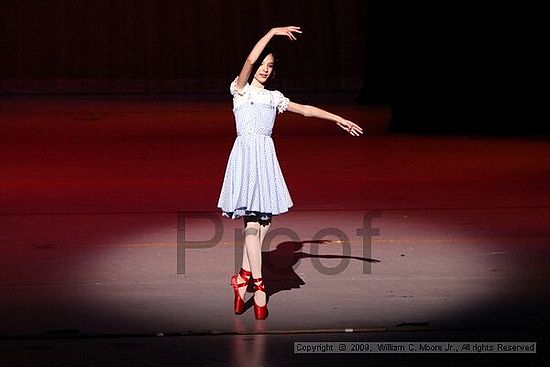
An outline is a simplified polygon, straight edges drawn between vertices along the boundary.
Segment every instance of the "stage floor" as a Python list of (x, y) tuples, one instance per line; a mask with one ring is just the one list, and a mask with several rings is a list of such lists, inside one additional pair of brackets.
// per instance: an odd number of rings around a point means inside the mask
[[(2, 295), (0, 336), (11, 343), (4, 347), (11, 359), (19, 362), (52, 352), (47, 349), (20, 347), (26, 340), (36, 346), (36, 339), (62, 340), (83, 338), (167, 336), (208, 337), (226, 347), (246, 349), (258, 344), (260, 334), (273, 339), (284, 334), (288, 366), (305, 360), (292, 358), (292, 335), (307, 335), (309, 340), (369, 339), (444, 336), (452, 338), (459, 330), (490, 342), (496, 330), (507, 330), (506, 337), (540, 342), (549, 325), (550, 287), (550, 145), (548, 137), (420, 136), (385, 133), (390, 113), (385, 107), (325, 106), (365, 127), (367, 134), (354, 138), (329, 122), (309, 120), (286, 113), (279, 117), (273, 135), (278, 156), (295, 205), (290, 212), (275, 218), (264, 252), (270, 314), (266, 321), (255, 321), (251, 307), (241, 316), (233, 315), (229, 277), (239, 264), (241, 222), (219, 217), (216, 205), (227, 158), (236, 133), (229, 104), (165, 101), (36, 99), (1, 99), (0, 146), (0, 230)], [(207, 347), (195, 357), (206, 365), (247, 365), (224, 353), (209, 361)], [(260, 347), (260, 361), (272, 360), (268, 352)]]

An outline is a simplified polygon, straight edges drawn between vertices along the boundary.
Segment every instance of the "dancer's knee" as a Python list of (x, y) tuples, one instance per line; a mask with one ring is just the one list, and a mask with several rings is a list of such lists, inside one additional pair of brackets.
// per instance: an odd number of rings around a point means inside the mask
[(257, 235), (259, 234), (260, 224), (257, 222), (248, 222), (246, 223), (245, 232), (245, 236), (248, 235)]

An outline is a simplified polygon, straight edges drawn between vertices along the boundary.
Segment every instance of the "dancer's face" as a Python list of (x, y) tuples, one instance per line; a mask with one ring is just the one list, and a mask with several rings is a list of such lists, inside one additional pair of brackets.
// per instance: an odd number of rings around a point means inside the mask
[(269, 53), (265, 58), (256, 72), (254, 76), (255, 80), (263, 85), (268, 81), (273, 71), (274, 67), (274, 58), (273, 54)]

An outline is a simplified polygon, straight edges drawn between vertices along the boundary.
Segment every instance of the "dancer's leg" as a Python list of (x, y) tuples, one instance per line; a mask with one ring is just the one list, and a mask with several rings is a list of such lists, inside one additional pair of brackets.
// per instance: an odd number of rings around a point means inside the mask
[[(241, 314), (244, 310), (244, 299), (249, 281), (252, 276), (251, 267), (251, 262), (248, 255), (250, 251), (249, 248), (253, 248), (254, 242), (259, 240), (259, 227), (259, 223), (250, 222), (250, 218), (244, 218), (245, 227), (243, 253), (243, 260), (241, 270), (236, 274), (231, 277), (231, 284), (235, 293), (234, 308), (236, 314)], [(261, 262), (260, 267), (261, 269)]]
[[(245, 270), (246, 271), (250, 272), (250, 268), (247, 251), (246, 246), (243, 246), (243, 253), (242, 264), (241, 268)], [(243, 286), (238, 288), (239, 295), (240, 295), (243, 300), (246, 293), (247, 287)], [(237, 280), (239, 284), (245, 283), (248, 280), (243, 278), (239, 272), (237, 275)]]
[(263, 247), (264, 241), (265, 236), (269, 229), (271, 225), (271, 223), (266, 223), (268, 224), (261, 224), (260, 227), (260, 243)]
[(253, 222), (251, 221), (246, 223), (245, 232), (245, 249), (247, 256), (248, 260), (248, 264), (251, 270), (253, 278), (261, 278), (261, 245), (259, 239), (259, 230), (260, 226), (258, 222)]
[(247, 271), (250, 271), (250, 265), (248, 257), (247, 249), (245, 245), (243, 245), (243, 249), (242, 264), (242, 268)]
[[(270, 222), (262, 222), (262, 223), (259, 227), (259, 238), (260, 256), (260, 260), (261, 258), (261, 250), (265, 236), (270, 227)], [(266, 304), (266, 295), (264, 291), (258, 291), (260, 290), (256, 291), (255, 290), (254, 298), (257, 305), (262, 306)], [(253, 279), (256, 279), (261, 278), (261, 273), (259, 277), (255, 277), (253, 272)]]
[[(245, 217), (245, 234), (243, 254), (243, 268), (246, 270), (250, 269), (253, 279), (258, 279), (262, 278), (262, 244), (266, 234), (270, 227), (271, 220), (261, 220), (255, 216)], [(260, 306), (266, 305), (266, 296), (265, 292), (261, 290), (257, 290), (254, 295), (256, 304)], [(246, 290), (240, 290), (242, 296)]]
[[(249, 263), (251, 270), (253, 279), (262, 278), (262, 270), (261, 268), (262, 264), (260, 234), (260, 229), (261, 227), (259, 222), (247, 221), (245, 229), (245, 245)], [(256, 302), (260, 307), (266, 304), (265, 292), (260, 291), (256, 291), (254, 296)]]

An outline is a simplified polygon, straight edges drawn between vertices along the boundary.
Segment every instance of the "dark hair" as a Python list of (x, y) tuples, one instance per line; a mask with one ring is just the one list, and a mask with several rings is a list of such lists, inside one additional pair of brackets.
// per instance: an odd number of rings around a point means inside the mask
[[(256, 61), (253, 66), (253, 70), (249, 79), (250, 83), (254, 77), (255, 74), (265, 58), (270, 54), (272, 54), (274, 58), (275, 63), (273, 64), (276, 65), (277, 61), (275, 57), (275, 53), (274, 53), (272, 48), (268, 46), (262, 52)], [(266, 83), (270, 83), (274, 79), (275, 75), (275, 66), (274, 66), (269, 78), (266, 82)]]

